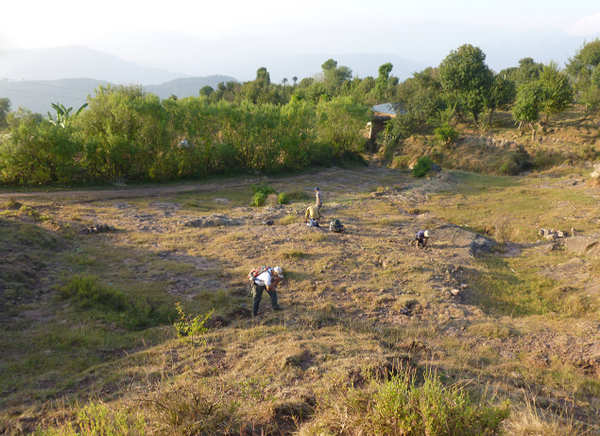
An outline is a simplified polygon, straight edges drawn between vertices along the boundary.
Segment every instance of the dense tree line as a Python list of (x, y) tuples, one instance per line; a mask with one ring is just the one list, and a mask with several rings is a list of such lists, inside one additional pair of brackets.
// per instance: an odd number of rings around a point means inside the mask
[(336, 160), (351, 158), (361, 152), (364, 142), (361, 131), (369, 117), (369, 106), (392, 101), (402, 107), (402, 113), (390, 122), (381, 138), (383, 145), (396, 144), (414, 133), (437, 133), (446, 143), (456, 136), (453, 126), (459, 121), (483, 129), (492, 124), (496, 110), (511, 110), (516, 124), (522, 129), (528, 128), (535, 134), (537, 124), (546, 122), (574, 102), (584, 105), (588, 115), (600, 110), (600, 39), (583, 45), (562, 71), (555, 63), (544, 65), (526, 57), (516, 66), (495, 73), (485, 63), (486, 56), (480, 48), (466, 44), (449, 53), (437, 67), (426, 69), (401, 82), (391, 74), (393, 67), (391, 63), (381, 64), (376, 77), (354, 78), (351, 70), (330, 58), (322, 64), (320, 73), (313, 77), (284, 79), (281, 84), (273, 83), (266, 68), (258, 68), (255, 80), (243, 83), (233, 82), (221, 83), (214, 89), (208, 86), (200, 89), (198, 97), (160, 99), (135, 87), (100, 87), (81, 113), (56, 103), (56, 116), (43, 117), (20, 109), (11, 113), (8, 99), (0, 99), (0, 128), (9, 132), (0, 136), (0, 182), (22, 184), (97, 182), (119, 179), (134, 180), (170, 180), (236, 171), (271, 171), (294, 170), (317, 164), (329, 164)]
[(322, 165), (354, 157), (361, 149), (363, 141), (360, 131), (368, 119), (368, 108), (349, 97), (337, 97), (315, 103), (292, 98), (287, 104), (257, 103), (246, 101), (236, 104), (225, 101), (211, 102), (204, 96), (181, 99), (160, 99), (154, 95), (145, 93), (138, 87), (98, 88), (95, 96), (88, 99), (88, 108), (60, 123), (26, 111), (18, 111), (8, 115), (9, 133), (0, 148), (0, 177), (3, 182), (15, 184), (77, 183), (121, 180), (136, 181), (164, 181), (241, 171), (274, 172), (284, 170), (296, 170), (313, 165)]

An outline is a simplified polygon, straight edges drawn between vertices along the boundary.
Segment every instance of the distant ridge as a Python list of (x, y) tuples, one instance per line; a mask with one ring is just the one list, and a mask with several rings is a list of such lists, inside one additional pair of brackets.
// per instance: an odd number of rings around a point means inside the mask
[(139, 83), (143, 85), (159, 83), (186, 76), (182, 73), (168, 71), (160, 69), (143, 67), (137, 64), (100, 51), (78, 46), (39, 49), (6, 51), (0, 53), (0, 79), (19, 80), (58, 80), (66, 78), (85, 78), (116, 83)]
[[(67, 106), (77, 107), (84, 103), (88, 95), (94, 95), (94, 90), (112, 83), (108, 81), (83, 78), (75, 79), (45, 80), (25, 80), (21, 81), (5, 80), (0, 80), (0, 98), (5, 97), (10, 99), (13, 110), (22, 107), (32, 111), (44, 114), (51, 109), (51, 102), (59, 102)], [(180, 98), (199, 95), (199, 90), (204, 86), (208, 85), (215, 88), (219, 82), (235, 81), (236, 79), (230, 76), (212, 75), (212, 76), (175, 79), (161, 84), (144, 86), (144, 90), (157, 95), (161, 98), (167, 98), (173, 94)]]

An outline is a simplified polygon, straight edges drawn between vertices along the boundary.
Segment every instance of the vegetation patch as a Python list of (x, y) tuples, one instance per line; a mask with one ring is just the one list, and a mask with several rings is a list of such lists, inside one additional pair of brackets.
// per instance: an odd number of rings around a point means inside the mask
[(163, 302), (152, 301), (148, 298), (134, 298), (117, 289), (101, 284), (98, 277), (86, 275), (76, 275), (69, 280), (67, 284), (58, 289), (63, 299), (68, 299), (81, 309), (92, 311), (96, 315), (109, 321), (115, 321), (130, 329), (139, 329), (169, 323), (174, 317), (174, 310), (166, 308)]
[(488, 404), (485, 399), (475, 402), (466, 391), (458, 385), (445, 386), (437, 375), (430, 373), (425, 374), (422, 383), (417, 383), (414, 373), (407, 371), (391, 376), (390, 380), (382, 381), (372, 380), (365, 389), (350, 388), (346, 392), (331, 394), (330, 402), (318, 403), (316, 421), (309, 425), (306, 434), (340, 433), (401, 435), (405, 434), (424, 435), (459, 435), (494, 434), (499, 432), (501, 424), (509, 415), (509, 409), (507, 404), (496, 406)]

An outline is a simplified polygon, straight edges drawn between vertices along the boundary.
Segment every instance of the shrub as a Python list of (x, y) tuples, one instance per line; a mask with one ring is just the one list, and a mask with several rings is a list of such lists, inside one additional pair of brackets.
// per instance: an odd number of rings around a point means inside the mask
[(275, 189), (270, 186), (266, 185), (252, 185), (253, 196), (251, 203), (252, 206), (259, 207), (264, 205), (267, 199), (270, 194), (276, 194)]
[(456, 141), (458, 137), (458, 133), (455, 128), (444, 122), (441, 126), (434, 129), (434, 134), (440, 141), (446, 145), (448, 145)]
[(209, 329), (205, 325), (214, 312), (214, 309), (203, 315), (200, 314), (194, 317), (191, 316), (185, 313), (180, 303), (179, 302), (175, 305), (178, 316), (178, 318), (174, 325), (178, 337), (185, 337), (189, 336), (193, 339), (198, 336), (202, 337)]
[(413, 176), (418, 177), (423, 177), (432, 169), (433, 165), (433, 161), (427, 156), (421, 156), (417, 161), (415, 165), (412, 170)]
[(284, 192), (280, 192), (277, 199), (278, 204), (289, 204), (290, 202), (290, 200), (288, 194)]
[(436, 375), (426, 372), (422, 384), (418, 385), (412, 371), (400, 371), (384, 382), (372, 378), (365, 388), (351, 388), (324, 399), (333, 403), (319, 405), (325, 413), (315, 418), (308, 433), (313, 434), (361, 434), (394, 435), (463, 435), (498, 434), (502, 423), (509, 415), (508, 403), (498, 407), (487, 404), (486, 399), (474, 402), (464, 389), (456, 385), (445, 386)]
[(374, 404), (369, 417), (374, 434), (404, 434), (410, 432), (417, 434), (438, 435), (459, 435), (488, 434), (499, 429), (500, 424), (508, 415), (508, 408), (499, 408), (477, 405), (473, 403), (466, 392), (458, 386), (445, 387), (436, 375), (427, 374), (422, 386), (417, 387), (411, 377), (407, 373), (393, 376), (390, 380), (380, 385), (374, 396)]
[(260, 192), (255, 192), (252, 198), (251, 205), (257, 207), (263, 206), (265, 203), (268, 196), (269, 195), (259, 191)]

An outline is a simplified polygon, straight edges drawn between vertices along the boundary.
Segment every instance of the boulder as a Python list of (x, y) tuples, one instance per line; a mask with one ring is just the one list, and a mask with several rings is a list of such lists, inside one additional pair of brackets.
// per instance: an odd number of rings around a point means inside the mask
[(596, 237), (584, 236), (574, 236), (570, 238), (567, 238), (565, 242), (565, 246), (568, 251), (578, 255), (591, 255), (595, 257), (600, 257), (600, 238)]

